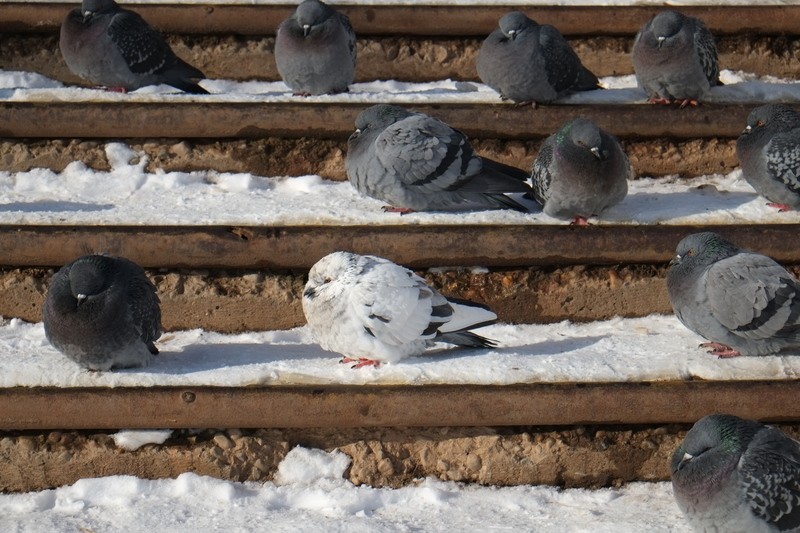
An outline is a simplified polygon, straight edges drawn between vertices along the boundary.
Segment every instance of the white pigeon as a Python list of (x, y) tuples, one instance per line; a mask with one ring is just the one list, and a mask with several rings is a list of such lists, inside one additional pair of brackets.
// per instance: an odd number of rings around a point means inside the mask
[(468, 330), (495, 323), (497, 315), (484, 306), (472, 302), (448, 300), (413, 272), (386, 259), (374, 256), (364, 256), (347, 252), (335, 252), (322, 258), (311, 268), (303, 296), (303, 308), (310, 330), (323, 349), (343, 354), (342, 363), (356, 362), (353, 367), (378, 366), (381, 362), (394, 363), (410, 356), (419, 354), (436, 341), (474, 348), (491, 348), (495, 342)]

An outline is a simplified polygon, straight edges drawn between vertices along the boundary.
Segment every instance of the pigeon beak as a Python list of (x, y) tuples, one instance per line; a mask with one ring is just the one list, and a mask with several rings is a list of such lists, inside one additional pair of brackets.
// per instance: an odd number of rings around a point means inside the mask
[(676, 471), (679, 471), (694, 459), (694, 456), (686, 452), (684, 452), (684, 454), (677, 466)]
[(666, 37), (662, 36), (658, 36), (657, 39), (657, 48), (660, 50), (663, 44), (666, 39)]
[(680, 255), (676, 255), (669, 263), (669, 265), (670, 267), (680, 263), (681, 259), (681, 257)]
[(513, 40), (515, 39), (517, 32), (516, 30), (509, 30), (507, 33), (508, 36)]
[(304, 298), (313, 299), (317, 296), (315, 287), (309, 287), (304, 290), (303, 295)]
[(360, 135), (362, 131), (361, 129), (356, 129), (351, 135), (348, 140), (348, 142), (352, 141)]
[(748, 125), (742, 132), (742, 135), (746, 135), (751, 133), (752, 131), (752, 126)]
[(304, 37), (307, 37), (311, 26), (308, 24), (304, 24), (302, 25)]
[(601, 152), (600, 151), (599, 147), (593, 147), (591, 148), (590, 149), (591, 153), (599, 160), (603, 160), (604, 158)]
[(78, 294), (77, 296), (76, 294), (77, 306), (78, 306), (82, 305), (86, 300), (87, 299), (87, 295), (83, 294)]
[(85, 11), (82, 13), (83, 21), (84, 23), (89, 21), (92, 18), (93, 14), (91, 11)]

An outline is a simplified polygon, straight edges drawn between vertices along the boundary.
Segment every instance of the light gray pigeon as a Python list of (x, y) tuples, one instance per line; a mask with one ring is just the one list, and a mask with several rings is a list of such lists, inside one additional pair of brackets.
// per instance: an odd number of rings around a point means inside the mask
[(779, 104), (768, 104), (754, 109), (748, 117), (747, 126), (737, 140), (736, 150), (744, 178), (758, 193), (768, 199), (771, 207), (777, 207), (779, 211), (800, 210), (800, 114), (793, 109)]
[(499, 28), (494, 30), (483, 42), (477, 58), (477, 71), (482, 82), (498, 92), (503, 99), (509, 99), (520, 104), (548, 103), (571, 92), (599, 89), (599, 79), (581, 64), (580, 59), (560, 32), (552, 26), (538, 24), (519, 11), (513, 11), (503, 16), (499, 22)]
[(443, 210), (474, 210), (507, 208), (528, 212), (527, 208), (505, 194), (531, 192), (526, 182), (529, 176), (526, 172), (476, 155), (463, 133), (434, 118), (421, 113), (413, 113), (397, 106), (380, 104), (362, 111), (355, 120), (356, 129), (349, 139), (345, 165), (349, 182), (361, 193), (388, 203), (387, 211), (401, 212)]
[(322, 258), (311, 268), (303, 296), (303, 308), (310, 330), (323, 349), (333, 351), (344, 355), (343, 363), (356, 362), (354, 368), (377, 366), (382, 362), (393, 363), (420, 353), (437, 341), (473, 348), (491, 348), (495, 343), (468, 330), (494, 323), (498, 317), (485, 306), (465, 301), (447, 299), (411, 271), (380, 257), (359, 255), (347, 252), (335, 252)]
[(348, 86), (353, 83), (356, 61), (356, 38), (348, 17), (340, 13), (333, 8), (318, 0), (304, 0), (290, 17), (280, 24), (277, 30), (274, 52), (278, 71), (285, 83), (293, 90), (295, 95), (303, 96), (339, 93), (348, 91)]
[(675, 314), (686, 327), (710, 341), (700, 345), (712, 349), (711, 353), (722, 357), (774, 354), (784, 349), (800, 347), (800, 283), (780, 265), (766, 256), (740, 249), (711, 231), (686, 236), (678, 245), (676, 257), (671, 261), (667, 277), (667, 289)]
[(161, 313), (155, 287), (147, 278), (142, 268), (127, 259), (100, 255), (88, 255), (79, 258), (59, 270), (52, 279), (46, 297), (43, 310), (44, 329), (49, 342), (70, 359), (91, 370), (102, 371), (117, 368), (146, 366), (158, 351), (153, 342), (161, 335)]
[(757, 422), (723, 414), (705, 416), (695, 424), (671, 458), (672, 487), (677, 504), (695, 531), (702, 532), (749, 533), (772, 532), (800, 532), (800, 444), (777, 429)]
[(161, 35), (136, 13), (122, 8), (113, 0), (83, 0), (81, 8), (71, 10), (61, 25), (60, 47), (64, 60), (71, 71), (78, 76), (93, 83), (124, 92), (150, 85), (166, 84), (189, 93), (208, 94), (197, 82), (205, 77), (202, 72), (177, 57)]
[(708, 95), (711, 87), (720, 84), (717, 52), (713, 36), (700, 20), (671, 10), (661, 12), (645, 24), (635, 38), (632, 56), (635, 74), (639, 85), (646, 93), (651, 103), (672, 103), (677, 100), (683, 107), (696, 104)]
[(546, 139), (541, 148), (532, 168), (532, 187), (535, 199), (543, 205), (544, 212), (552, 217), (572, 219), (574, 224), (586, 224), (586, 218), (602, 213), (606, 209), (622, 201), (627, 194), (628, 180), (632, 174), (629, 160), (616, 139), (585, 118), (576, 118), (566, 124), (557, 132)]

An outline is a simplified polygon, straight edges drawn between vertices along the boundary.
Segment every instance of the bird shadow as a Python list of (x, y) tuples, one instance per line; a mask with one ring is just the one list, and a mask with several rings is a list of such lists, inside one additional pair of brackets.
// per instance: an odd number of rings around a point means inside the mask
[(438, 360), (456, 359), (489, 352), (493, 355), (500, 355), (504, 354), (513, 355), (538, 356), (558, 355), (586, 348), (607, 337), (607, 334), (597, 336), (573, 337), (556, 340), (551, 340), (525, 345), (519, 345), (506, 347), (484, 348), (444, 347), (426, 351), (418, 357), (423, 358), (434, 357)]
[(33, 201), (31, 202), (13, 202), (5, 204), (0, 204), (0, 212), (85, 212), (109, 210), (114, 208), (114, 204), (96, 204), (66, 201)]
[(246, 343), (238, 344), (221, 343), (217, 344), (203, 344), (189, 345), (181, 350), (162, 350), (150, 366), (135, 370), (140, 373), (182, 375), (226, 368), (241, 367), (263, 364), (279, 361), (308, 360), (330, 357), (330, 353), (324, 351), (316, 345), (302, 344), (274, 344)]
[(731, 211), (742, 205), (752, 201), (758, 196), (754, 193), (746, 192), (720, 191), (713, 187), (695, 188), (686, 191), (666, 192), (642, 192), (629, 195), (619, 204), (609, 209), (602, 217), (605, 221), (624, 220), (641, 220), (644, 214), (647, 218), (647, 222), (655, 222), (687, 216), (720, 211)]

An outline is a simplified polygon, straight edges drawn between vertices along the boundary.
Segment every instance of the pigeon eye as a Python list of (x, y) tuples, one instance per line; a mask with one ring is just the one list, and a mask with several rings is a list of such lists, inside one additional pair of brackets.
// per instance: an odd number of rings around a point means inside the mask
[(323, 284), (325, 284), (330, 283), (332, 280), (332, 278), (330, 277), (326, 277), (325, 279), (324, 277)]
[(765, 125), (765, 122), (762, 120), (758, 120), (756, 123), (756, 127), (761, 127)]
[(690, 250), (685, 253), (686, 256), (693, 256), (694, 254), (694, 250)]

